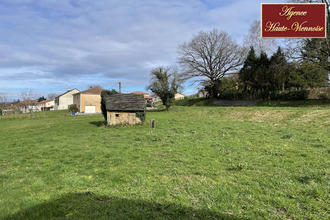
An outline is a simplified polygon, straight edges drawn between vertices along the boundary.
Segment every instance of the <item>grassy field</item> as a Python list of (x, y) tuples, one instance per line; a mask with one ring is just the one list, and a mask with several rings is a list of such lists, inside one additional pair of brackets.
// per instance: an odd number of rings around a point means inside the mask
[[(65, 112), (60, 111), (21, 116), (4, 116), (0, 122), (0, 219), (127, 219), (131, 218), (146, 219), (324, 219), (330, 219), (330, 109), (328, 104), (321, 107), (190, 107), (174, 106), (171, 112), (157, 111), (147, 113), (147, 121), (144, 126), (104, 128), (102, 115), (82, 116), (70, 116)], [(150, 135), (149, 123), (150, 119), (156, 119), (156, 129)]]
[[(266, 107), (264, 106), (271, 107), (325, 107), (330, 106), (330, 99), (312, 99), (308, 100), (298, 100), (294, 101), (276, 100), (259, 100), (256, 105), (257, 106), (261, 106)], [(181, 106), (216, 106), (212, 103), (217, 100), (216, 99), (212, 99), (200, 98), (195, 97), (193, 98), (187, 98), (180, 100), (175, 101), (174, 105)]]

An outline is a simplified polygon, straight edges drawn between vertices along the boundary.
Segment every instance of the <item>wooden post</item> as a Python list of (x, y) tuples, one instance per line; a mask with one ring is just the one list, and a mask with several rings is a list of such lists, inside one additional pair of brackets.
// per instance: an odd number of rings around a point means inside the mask
[(156, 124), (155, 123), (155, 119), (151, 119), (151, 123), (149, 124), (151, 124), (151, 128), (150, 133), (152, 134), (154, 127), (155, 129)]

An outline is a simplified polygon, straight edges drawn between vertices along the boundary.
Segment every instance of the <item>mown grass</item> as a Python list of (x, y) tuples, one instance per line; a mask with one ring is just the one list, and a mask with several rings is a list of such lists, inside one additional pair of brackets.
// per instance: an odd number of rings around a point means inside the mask
[[(37, 113), (33, 119), (0, 120), (0, 126), (0, 196), (0, 219), (126, 219), (130, 218), (167, 219), (294, 219), (328, 219), (330, 215), (330, 137), (330, 107), (287, 108), (271, 107), (186, 107), (176, 106), (169, 112), (156, 111), (147, 113), (147, 121), (144, 126), (109, 128), (102, 127), (103, 115), (82, 116), (54, 115), (39, 118)], [(156, 119), (156, 129), (150, 134), (149, 119)]]
[(180, 100), (176, 100), (174, 103), (174, 105), (179, 106), (214, 106), (213, 101), (214, 103), (215, 99), (208, 98), (197, 98), (199, 97), (187, 98), (187, 97), (185, 98)]
[(330, 100), (328, 99), (311, 99), (309, 100), (297, 100), (293, 101), (283, 100), (261, 100), (257, 102), (257, 106), (262, 106), (281, 107), (323, 107), (330, 106)]
[[(278, 107), (325, 107), (330, 106), (330, 100), (328, 99), (309, 99), (307, 100), (259, 100), (256, 105), (257, 106)], [(187, 98), (180, 100), (176, 100), (173, 105), (180, 106), (217, 106), (212, 103), (217, 100), (216, 99), (208, 98), (210, 99), (204, 98), (196, 98), (198, 97), (189, 98), (185, 97)], [(235, 102), (235, 99), (231, 101)]]

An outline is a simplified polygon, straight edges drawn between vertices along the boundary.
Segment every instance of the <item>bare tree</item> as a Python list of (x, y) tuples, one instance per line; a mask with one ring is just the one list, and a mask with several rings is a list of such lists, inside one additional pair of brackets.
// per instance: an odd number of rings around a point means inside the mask
[(261, 31), (260, 20), (254, 20), (249, 30), (249, 33), (245, 36), (244, 41), (244, 45), (254, 48), (256, 55), (260, 55), (262, 51), (269, 55), (273, 54), (276, 51), (277, 47), (277, 43), (275, 39), (273, 38), (261, 38)]
[(21, 91), (19, 97), (22, 99), (20, 100), (26, 101), (24, 100), (29, 100), (33, 99), (32, 96), (33, 98), (33, 94), (32, 90), (28, 89)]
[(54, 93), (49, 93), (47, 96), (48, 99), (54, 99), (60, 94)]
[[(318, 49), (329, 58), (330, 56), (330, 21), (329, 17), (330, 13), (330, 0), (288, 0), (288, 2), (297, 3), (325, 3), (327, 12), (326, 14), (327, 18), (326, 20), (327, 24), (327, 37), (324, 39), (319, 39), (319, 43), (323, 44), (323, 48)], [(307, 42), (311, 40), (307, 39), (287, 39), (286, 42), (286, 51), (287, 56), (293, 60), (301, 60), (302, 56), (301, 55), (301, 48), (305, 46)], [(327, 66), (326, 70), (330, 71), (330, 66)]]
[(101, 86), (97, 84), (90, 84), (89, 86), (88, 84), (88, 89), (94, 88), (98, 88), (102, 89), (102, 86)]
[(4, 93), (0, 93), (0, 116), (4, 114), (4, 110), (7, 106), (8, 102), (7, 98), (7, 94)]
[(24, 113), (28, 112), (26, 111), (28, 110), (32, 113), (34, 111), (34, 107), (36, 103), (36, 102), (33, 97), (34, 97), (32, 90), (28, 89), (21, 91), (19, 97), (20, 97), (22, 101), (18, 104), (24, 109)]
[(211, 97), (215, 97), (216, 83), (222, 79), (228, 71), (234, 70), (242, 64), (246, 53), (246, 49), (240, 46), (225, 32), (214, 29), (214, 30), (207, 32), (201, 31), (188, 42), (186, 42), (178, 46), (178, 59), (184, 70), (183, 77), (187, 79), (195, 78), (196, 81), (204, 82), (208, 82), (210, 89), (211, 87), (210, 93)]

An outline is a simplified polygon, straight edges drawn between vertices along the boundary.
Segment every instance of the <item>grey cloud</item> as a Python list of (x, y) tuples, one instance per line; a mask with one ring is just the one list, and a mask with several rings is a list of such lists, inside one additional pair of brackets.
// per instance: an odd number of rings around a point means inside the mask
[(149, 74), (151, 69), (159, 65), (175, 65), (176, 49), (178, 44), (188, 40), (199, 31), (216, 28), (227, 30), (231, 35), (238, 36), (248, 30), (249, 20), (254, 21), (258, 15), (260, 0), (217, 1), (213, 0), (173, 0), (163, 1), (137, 0), (117, 1), (101, 0), (95, 1), (77, 0), (1, 0), (0, 5), (0, 64), (0, 69), (13, 68), (12, 75), (6, 76), (6, 83), (17, 80), (29, 69), (37, 69), (38, 71), (30, 71), (32, 78), (47, 79), (39, 82), (46, 83), (48, 79), (58, 83), (74, 83), (74, 78), (80, 79), (81, 85), (85, 85), (89, 79), (93, 77), (99, 81), (115, 80), (119, 79), (133, 87), (138, 85), (145, 86), (149, 81)]

